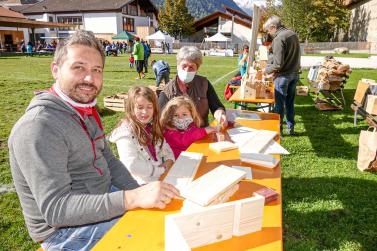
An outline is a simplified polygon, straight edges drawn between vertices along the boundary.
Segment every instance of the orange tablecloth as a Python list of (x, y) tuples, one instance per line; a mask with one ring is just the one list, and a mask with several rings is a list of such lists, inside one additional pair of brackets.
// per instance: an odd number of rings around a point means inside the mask
[[(250, 197), (253, 192), (263, 187), (269, 187), (274, 189), (279, 193), (279, 197), (277, 201), (272, 202), (265, 206), (264, 211), (262, 227), (262, 231), (238, 237), (195, 249), (193, 250), (230, 250), (234, 251), (239, 250), (282, 250), (282, 211), (281, 188), (281, 170), (280, 165), (273, 169), (268, 169), (256, 167), (245, 163), (241, 163), (239, 159), (239, 150), (232, 150), (218, 154), (209, 150), (208, 145), (214, 138), (209, 136), (205, 139), (197, 142), (190, 146), (188, 151), (204, 153), (204, 157), (197, 172), (196, 178), (206, 173), (221, 164), (230, 166), (234, 165), (253, 166), (253, 177), (252, 181), (241, 181), (239, 191), (230, 200)], [(134, 251), (143, 250), (153, 251), (164, 250), (164, 216), (168, 214), (178, 213), (182, 205), (182, 200), (174, 200), (163, 210), (148, 210), (140, 209), (127, 212), (119, 221), (98, 243), (94, 248), (94, 251), (105, 250), (109, 251), (130, 250)], [(279, 132), (279, 117), (277, 114), (263, 113), (258, 113), (262, 119), (258, 121), (240, 121), (242, 125), (258, 129), (262, 129), (271, 130)]]

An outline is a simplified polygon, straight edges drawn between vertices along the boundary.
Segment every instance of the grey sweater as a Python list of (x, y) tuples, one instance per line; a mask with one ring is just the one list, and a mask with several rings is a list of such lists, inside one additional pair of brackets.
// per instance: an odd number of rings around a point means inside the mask
[(277, 31), (273, 40), (272, 47), (273, 54), (273, 58), (266, 67), (265, 72), (269, 74), (276, 73), (277, 76), (292, 73), (298, 73), (300, 70), (300, 45), (299, 40), (297, 34), (293, 31), (281, 26)]
[(111, 185), (124, 190), (135, 188), (139, 186), (123, 165), (113, 154), (107, 144), (102, 131), (92, 116), (82, 118), (80, 114), (59, 98), (49, 93), (42, 93), (34, 98), (31, 102), (25, 113), (15, 125), (9, 138), (9, 151), (12, 176), (21, 204), (27, 228), (32, 239), (36, 241), (42, 241), (48, 238), (57, 228), (82, 225), (107, 220), (125, 213), (126, 209), (124, 205), (124, 191), (109, 193)]

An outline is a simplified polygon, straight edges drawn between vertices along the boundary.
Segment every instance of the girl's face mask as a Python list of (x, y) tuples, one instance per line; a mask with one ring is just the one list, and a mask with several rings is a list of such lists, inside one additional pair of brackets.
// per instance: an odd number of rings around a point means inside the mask
[(173, 119), (173, 124), (177, 129), (182, 130), (186, 130), (193, 121), (193, 118), (191, 116), (187, 116), (189, 117), (181, 118), (182, 119), (175, 117)]

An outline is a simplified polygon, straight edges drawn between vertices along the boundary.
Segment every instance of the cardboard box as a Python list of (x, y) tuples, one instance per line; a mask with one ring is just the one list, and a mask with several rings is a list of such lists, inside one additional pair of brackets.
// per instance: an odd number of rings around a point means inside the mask
[(377, 95), (368, 95), (367, 98), (366, 110), (369, 114), (373, 115), (377, 115)]

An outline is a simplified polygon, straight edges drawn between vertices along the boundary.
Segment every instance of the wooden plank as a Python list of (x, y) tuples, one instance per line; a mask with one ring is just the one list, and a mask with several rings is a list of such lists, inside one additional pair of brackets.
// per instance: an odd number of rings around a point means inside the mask
[(243, 162), (252, 164), (268, 168), (272, 168), (276, 167), (279, 163), (279, 160), (275, 158), (271, 155), (264, 154), (258, 153), (250, 153), (252, 152), (244, 153), (246, 152), (241, 152), (240, 154), (240, 158)]
[(226, 151), (234, 149), (237, 149), (238, 147), (237, 145), (229, 141), (220, 141), (218, 142), (210, 143), (208, 148), (214, 151), (219, 153), (220, 152)]
[(165, 216), (165, 250), (169, 251), (176, 250), (190, 250), (190, 248), (194, 248), (229, 239), (234, 235), (239, 236), (262, 230), (262, 223), (264, 208), (264, 196), (257, 195), (253, 197), (212, 206), (204, 207), (192, 212), (182, 212)]
[(187, 152), (183, 151), (173, 165), (166, 176), (163, 181), (170, 184), (174, 185), (177, 189), (181, 191), (185, 190), (187, 186), (191, 183), (196, 173), (201, 161), (203, 157), (203, 153)]
[(254, 232), (262, 230), (262, 222), (264, 206), (264, 202), (265, 198), (262, 196), (258, 195), (253, 197), (241, 200), (235, 201), (235, 210), (233, 230), (233, 236), (240, 236)]
[[(235, 208), (234, 203), (226, 203), (224, 204), (216, 205), (194, 212), (174, 214), (165, 216), (165, 246), (166, 250), (187, 250), (185, 245), (182, 244), (182, 240), (178, 234), (178, 242), (175, 244), (177, 235), (175, 232), (178, 231), (189, 247), (192, 248), (202, 246), (221, 241), (226, 240), (231, 238), (233, 233), (234, 209)], [(176, 228), (171, 226), (176, 225)], [(174, 249), (167, 249), (171, 247)]]
[(371, 115), (377, 115), (377, 95), (368, 95), (367, 98), (366, 112), (367, 112)]
[(356, 91), (354, 96), (354, 100), (359, 103), (362, 104), (364, 99), (365, 94), (368, 89), (370, 84), (369, 82), (365, 82), (360, 80), (358, 83)]
[(247, 141), (240, 148), (240, 152), (244, 152), (261, 153), (272, 140), (278, 135), (277, 132), (273, 131), (265, 130), (259, 130), (254, 137), (253, 137)]
[(202, 206), (207, 206), (220, 195), (236, 184), (246, 176), (245, 172), (223, 165), (221, 165), (216, 168), (190, 183), (185, 190), (181, 192), (181, 196), (198, 204)]

